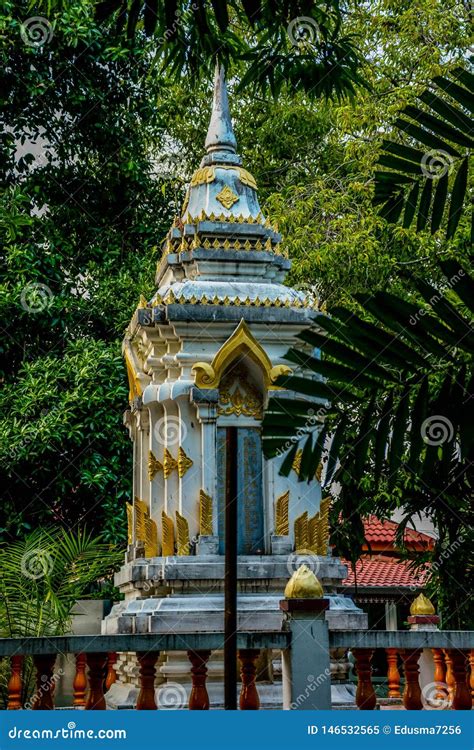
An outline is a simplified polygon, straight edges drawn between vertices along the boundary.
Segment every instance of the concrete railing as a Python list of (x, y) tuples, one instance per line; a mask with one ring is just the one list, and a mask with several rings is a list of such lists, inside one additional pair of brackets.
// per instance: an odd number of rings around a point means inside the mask
[[(474, 633), (454, 631), (329, 631), (324, 615), (328, 600), (287, 600), (282, 602), (285, 618), (283, 631), (262, 633), (238, 632), (238, 653), (241, 665), (240, 709), (246, 710), (259, 708), (258, 684), (256, 680), (256, 662), (262, 648), (282, 652), (283, 678), (283, 707), (290, 709), (331, 709), (331, 651), (335, 649), (352, 654), (358, 679), (356, 702), (359, 709), (375, 709), (377, 702), (371, 679), (371, 659), (375, 649), (384, 649), (388, 656), (390, 697), (412, 710), (427, 707), (419, 682), (418, 660), (428, 649), (433, 655), (435, 667), (433, 682), (435, 691), (439, 685), (439, 700), (445, 705), (457, 709), (471, 709), (471, 691), (468, 680), (473, 678), (473, 658), (468, 671), (468, 657), (474, 648)], [(74, 654), (76, 659), (76, 674), (74, 680), (74, 707), (94, 710), (106, 708), (105, 693), (115, 680), (114, 663), (118, 653), (135, 652), (139, 668), (140, 690), (136, 705), (137, 710), (157, 709), (155, 693), (156, 663), (161, 652), (188, 652), (192, 684), (188, 706), (192, 710), (205, 710), (210, 708), (206, 685), (208, 659), (213, 652), (224, 648), (224, 633), (180, 634), (155, 634), (103, 635), (0, 639), (0, 657), (10, 659), (11, 671), (8, 687), (8, 709), (30, 708), (46, 710), (54, 708), (55, 666), (57, 654)], [(36, 689), (32, 695), (25, 695), (26, 687), (23, 680), (26, 657), (31, 657), (36, 671)], [(403, 698), (399, 694), (401, 669), (405, 682)]]

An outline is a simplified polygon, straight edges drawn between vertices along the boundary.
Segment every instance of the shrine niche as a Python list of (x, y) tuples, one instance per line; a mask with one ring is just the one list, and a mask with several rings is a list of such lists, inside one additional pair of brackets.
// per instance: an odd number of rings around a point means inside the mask
[(252, 380), (248, 371), (241, 363), (234, 367), (230, 368), (222, 378), (219, 388), (218, 415), (228, 417), (233, 416), (238, 417), (242, 416), (257, 420), (261, 420), (263, 415), (263, 397), (256, 385)]

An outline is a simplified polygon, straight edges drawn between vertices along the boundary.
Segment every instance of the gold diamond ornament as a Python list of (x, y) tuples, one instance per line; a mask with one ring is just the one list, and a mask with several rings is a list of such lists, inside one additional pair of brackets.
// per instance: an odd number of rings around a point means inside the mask
[(228, 210), (240, 199), (227, 185), (217, 194), (216, 199)]

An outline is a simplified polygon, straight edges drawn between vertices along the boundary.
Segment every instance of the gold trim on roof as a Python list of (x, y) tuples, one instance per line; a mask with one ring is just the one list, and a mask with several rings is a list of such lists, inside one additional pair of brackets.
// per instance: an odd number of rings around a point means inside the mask
[(211, 364), (203, 362), (199, 362), (193, 365), (192, 369), (195, 373), (195, 379), (197, 387), (205, 389), (218, 387), (223, 374), (231, 362), (244, 355), (248, 356), (261, 368), (264, 378), (265, 388), (277, 388), (272, 383), (279, 375), (291, 373), (291, 368), (285, 365), (272, 365), (271, 361), (263, 348), (254, 337), (243, 318), (232, 334), (220, 348), (216, 354)]
[(137, 372), (135, 368), (132, 360), (126, 349), (124, 352), (124, 356), (126, 367), (129, 384), (129, 401), (132, 402), (136, 398), (141, 396), (143, 391), (139, 380)]

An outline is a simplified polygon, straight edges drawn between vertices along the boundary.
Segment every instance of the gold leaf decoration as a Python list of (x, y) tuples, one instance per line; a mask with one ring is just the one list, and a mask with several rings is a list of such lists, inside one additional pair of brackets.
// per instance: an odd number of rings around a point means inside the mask
[(262, 418), (263, 402), (262, 397), (258, 390), (249, 382), (245, 369), (239, 367), (235, 367), (230, 374), (223, 376), (219, 391), (219, 397), (218, 414), (225, 416), (233, 414), (238, 417), (242, 415), (260, 420)]
[(316, 554), (318, 553), (318, 540), (319, 518), (319, 513), (316, 513), (314, 517), (308, 519), (308, 550)]
[(133, 505), (127, 502), (126, 504), (127, 524), (127, 540), (129, 545), (133, 544)]
[(257, 185), (254, 177), (246, 170), (242, 168), (239, 168), (239, 173), (240, 181), (245, 185), (247, 185), (257, 191)]
[(302, 450), (298, 450), (295, 454), (295, 456), (292, 463), (292, 469), (297, 473), (295, 474), (299, 475), (301, 464), (302, 454)]
[(294, 523), (295, 549), (297, 553), (303, 553), (307, 551), (309, 542), (308, 537), (308, 514), (306, 510), (302, 515), (297, 518)]
[(161, 462), (156, 458), (151, 450), (150, 450), (148, 454), (148, 477), (149, 481), (153, 481), (154, 478), (158, 472), (163, 471), (163, 466)]
[(147, 504), (143, 501), (136, 497), (134, 502), (135, 522), (135, 540), (143, 542), (145, 541), (145, 521), (148, 514), (148, 509)]
[(213, 535), (213, 501), (211, 496), (201, 489), (200, 491), (199, 512), (199, 519), (200, 535)]
[(223, 189), (217, 194), (216, 198), (228, 211), (240, 198), (230, 189), (228, 185), (225, 185)]
[(193, 464), (193, 460), (189, 458), (182, 447), (180, 445), (178, 452), (178, 460), (177, 462), (178, 474), (180, 478), (184, 476), (189, 469)]
[(169, 450), (166, 447), (164, 451), (163, 469), (164, 477), (168, 478), (171, 474), (178, 466), (178, 462), (174, 459)]
[(188, 556), (190, 552), (190, 547), (189, 528), (188, 521), (176, 510), (177, 543), (177, 554), (180, 556)]
[(162, 511), (162, 556), (170, 556), (174, 555), (174, 526), (172, 518), (167, 515), (165, 511)]
[(275, 534), (279, 536), (287, 536), (289, 533), (289, 490), (288, 490), (277, 498), (276, 503), (276, 510), (275, 514), (276, 518), (275, 523)]
[(145, 523), (145, 557), (154, 557), (159, 554), (158, 543), (158, 535), (157, 526), (155, 521), (149, 517), (147, 517)]
[(329, 510), (331, 499), (332, 498), (328, 497), (321, 501), (318, 526), (317, 549), (317, 554), (325, 556), (327, 555), (327, 550), (329, 542)]

